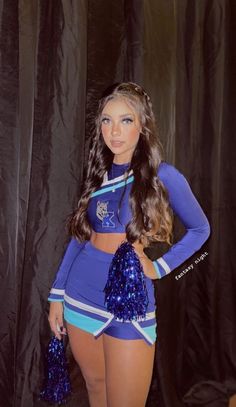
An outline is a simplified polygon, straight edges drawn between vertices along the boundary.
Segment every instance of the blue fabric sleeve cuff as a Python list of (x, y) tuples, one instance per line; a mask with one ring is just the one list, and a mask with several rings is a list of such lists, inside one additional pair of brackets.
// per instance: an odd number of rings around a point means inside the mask
[(64, 300), (64, 293), (65, 293), (64, 289), (58, 289), (52, 288), (48, 297), (48, 301), (58, 301), (63, 302)]
[(160, 258), (152, 262), (155, 268), (157, 274), (157, 278), (160, 279), (165, 276), (169, 274), (171, 271), (170, 267), (169, 266), (161, 256)]

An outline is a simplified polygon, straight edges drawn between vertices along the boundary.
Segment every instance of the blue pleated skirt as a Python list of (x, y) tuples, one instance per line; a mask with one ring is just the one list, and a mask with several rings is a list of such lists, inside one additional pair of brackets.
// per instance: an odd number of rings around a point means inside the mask
[(64, 301), (64, 317), (67, 322), (97, 337), (104, 333), (111, 336), (122, 339), (144, 339), (148, 344), (152, 345), (156, 339), (156, 325), (154, 288), (152, 280), (145, 276), (149, 302), (146, 317), (140, 320), (124, 322), (115, 319), (114, 315), (107, 311), (104, 302), (105, 297), (104, 290), (107, 280), (110, 264), (114, 255), (103, 251), (102, 251), (93, 246), (90, 241), (87, 241), (84, 246), (75, 259), (70, 270), (66, 283)]

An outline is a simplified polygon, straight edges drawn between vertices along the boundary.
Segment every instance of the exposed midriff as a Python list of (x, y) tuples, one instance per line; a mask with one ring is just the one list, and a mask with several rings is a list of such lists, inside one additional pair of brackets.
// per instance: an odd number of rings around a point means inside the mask
[[(97, 248), (102, 251), (110, 253), (115, 253), (115, 252), (119, 246), (126, 238), (126, 234), (124, 233), (99, 233), (92, 231), (91, 238), (91, 243)], [(142, 244), (138, 243), (134, 244), (136, 251), (141, 252), (143, 248)]]

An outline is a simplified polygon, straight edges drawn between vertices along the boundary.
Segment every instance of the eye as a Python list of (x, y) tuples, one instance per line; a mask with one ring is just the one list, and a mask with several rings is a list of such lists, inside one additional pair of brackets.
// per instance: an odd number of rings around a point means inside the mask
[(133, 123), (133, 119), (131, 118), (125, 118), (121, 121), (126, 124), (130, 124)]
[(106, 117), (103, 117), (101, 121), (103, 125), (104, 124), (109, 124), (110, 123), (110, 119)]

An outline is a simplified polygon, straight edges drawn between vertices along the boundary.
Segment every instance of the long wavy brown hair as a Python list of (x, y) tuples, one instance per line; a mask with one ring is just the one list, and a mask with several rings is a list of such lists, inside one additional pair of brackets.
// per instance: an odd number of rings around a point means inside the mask
[(133, 154), (127, 174), (132, 168), (134, 178), (129, 199), (132, 214), (132, 218), (126, 226), (126, 235), (127, 239), (131, 244), (138, 240), (146, 247), (154, 241), (167, 242), (170, 246), (172, 243), (173, 213), (169, 203), (168, 193), (163, 184), (157, 176), (157, 171), (160, 164), (163, 159), (163, 149), (158, 136), (158, 132), (150, 98), (142, 87), (132, 82), (116, 84), (106, 90), (99, 102), (97, 114), (94, 122), (94, 126), (91, 150), (89, 155), (87, 171), (81, 197), (78, 204), (78, 207), (69, 219), (68, 225), (70, 234), (77, 238), (81, 241), (90, 239), (92, 229), (87, 217), (87, 208), (92, 193), (101, 186), (105, 172), (108, 171), (112, 164), (114, 155), (106, 145), (101, 132), (101, 114), (106, 104), (111, 100), (117, 98), (123, 98), (137, 113), (142, 127), (137, 145)]

